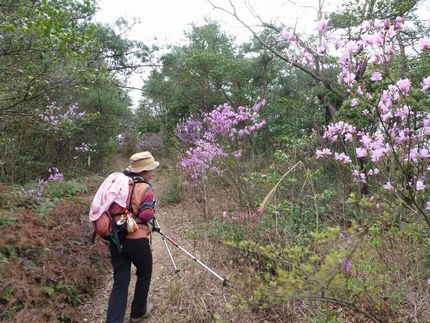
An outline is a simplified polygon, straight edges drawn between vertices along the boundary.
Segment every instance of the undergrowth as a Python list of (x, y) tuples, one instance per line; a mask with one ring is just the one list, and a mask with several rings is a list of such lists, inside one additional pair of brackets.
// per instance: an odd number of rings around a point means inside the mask
[(80, 321), (76, 307), (82, 303), (85, 296), (100, 279), (98, 273), (101, 268), (107, 266), (104, 248), (94, 248), (88, 245), (92, 230), (87, 220), (89, 201), (84, 194), (92, 190), (100, 184), (100, 178), (95, 177), (78, 180), (47, 183), (42, 195), (33, 198), (22, 193), (27, 187), (10, 187), (3, 185), (0, 194), (0, 203), (2, 207), (0, 214), (0, 225), (2, 232), (0, 239), (0, 320), (17, 322), (30, 321), (47, 321), (76, 322)]

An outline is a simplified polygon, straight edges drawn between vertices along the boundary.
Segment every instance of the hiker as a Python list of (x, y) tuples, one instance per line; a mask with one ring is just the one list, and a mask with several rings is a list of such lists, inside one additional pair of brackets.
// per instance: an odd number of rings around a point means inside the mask
[(152, 271), (152, 254), (149, 239), (151, 232), (148, 223), (154, 216), (155, 210), (154, 211), (155, 202), (153, 192), (149, 182), (154, 175), (154, 171), (159, 165), (150, 152), (147, 151), (134, 154), (130, 158), (130, 165), (123, 173), (131, 177), (135, 183), (131, 197), (131, 202), (133, 214), (137, 215), (135, 220), (138, 225), (137, 231), (127, 234), (122, 244), (122, 252), (120, 252), (112, 241), (109, 245), (114, 278), (113, 286), (109, 300), (107, 315), (107, 323), (123, 323), (126, 311), (128, 293), (128, 289), (131, 277), (131, 263), (135, 264), (137, 278), (131, 310), (130, 318), (130, 322), (139, 322), (144, 318), (148, 317), (153, 309), (153, 304), (147, 303)]

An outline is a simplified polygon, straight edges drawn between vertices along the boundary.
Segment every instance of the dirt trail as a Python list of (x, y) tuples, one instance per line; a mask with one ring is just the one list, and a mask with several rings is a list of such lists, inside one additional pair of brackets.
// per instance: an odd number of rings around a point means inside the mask
[[(210, 321), (214, 313), (222, 313), (225, 301), (224, 289), (209, 275), (189, 257), (185, 255), (169, 242), (167, 243), (180, 270), (180, 278), (176, 273), (163, 241), (158, 233), (152, 233), (153, 272), (148, 300), (158, 307), (145, 322), (181, 322)], [(80, 308), (82, 322), (100, 323), (105, 321), (108, 301), (113, 282), (111, 269), (106, 274), (108, 278), (104, 285), (99, 287), (96, 294)], [(162, 205), (157, 208), (157, 219), (163, 232), (176, 240), (179, 236), (178, 220), (183, 216), (184, 209), (179, 205), (174, 206)], [(202, 259), (197, 250), (208, 249), (203, 251), (213, 255), (215, 251), (203, 245), (199, 246), (197, 243), (181, 239), (179, 243), (193, 254)], [(161, 176), (152, 183), (157, 200), (164, 194), (163, 190), (166, 186), (167, 176)], [(132, 279), (129, 289), (128, 308), (124, 322), (128, 322), (130, 311), (130, 305), (132, 301), (136, 279), (134, 265), (132, 271)]]

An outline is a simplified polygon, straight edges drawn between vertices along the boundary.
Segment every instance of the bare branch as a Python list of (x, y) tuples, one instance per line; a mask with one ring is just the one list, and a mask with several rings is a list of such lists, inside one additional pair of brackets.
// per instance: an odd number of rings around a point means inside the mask
[[(260, 44), (278, 58), (290, 64), (304, 72), (310, 76), (315, 80), (320, 83), (321, 83), (329, 90), (341, 99), (345, 99), (346, 95), (338, 89), (336, 89), (331, 81), (323, 76), (323, 75), (312, 69), (290, 60), (279, 53), (275, 50), (262, 39), (258, 35), (254, 30), (237, 15), (236, 10), (231, 0), (229, 0), (233, 11), (229, 11), (222, 7), (217, 6), (210, 0), (207, 1), (212, 5), (213, 9), (219, 10), (224, 12), (232, 16), (246, 28)], [(264, 24), (268, 26), (271, 24)]]

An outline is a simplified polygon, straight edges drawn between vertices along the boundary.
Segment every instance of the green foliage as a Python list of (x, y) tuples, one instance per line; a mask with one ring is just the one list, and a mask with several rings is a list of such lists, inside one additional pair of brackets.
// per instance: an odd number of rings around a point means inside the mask
[(83, 184), (73, 180), (68, 181), (64, 181), (48, 182), (45, 188), (44, 192), (44, 196), (48, 198), (56, 198), (73, 196), (77, 194), (87, 192), (87, 187)]
[(183, 46), (172, 46), (171, 50), (161, 58), (162, 68), (158, 71), (152, 71), (144, 87), (144, 93), (148, 100), (141, 106), (141, 110), (146, 110), (149, 114), (154, 115), (153, 109), (154, 105), (157, 110), (155, 114), (162, 117), (160, 126), (165, 136), (166, 144), (171, 142), (173, 138), (173, 133), (178, 123), (189, 118), (200, 116), (204, 112), (208, 112), (215, 106), (228, 101), (232, 106), (248, 105), (262, 94), (263, 83), (260, 76), (263, 68), (257, 59), (247, 58), (240, 54), (231, 37), (221, 30), (220, 25), (214, 22), (208, 22), (203, 26), (192, 26), (191, 30), (186, 34), (188, 38), (188, 44)]
[[(0, 56), (0, 65), (4, 67), (0, 79), (0, 111), (0, 129), (2, 136), (0, 143), (0, 177), (2, 181), (24, 183), (37, 177), (55, 162), (62, 171), (88, 169), (100, 163), (113, 152), (116, 138), (122, 131), (131, 115), (129, 108), (131, 103), (118, 78), (119, 74), (125, 75), (143, 64), (149, 57), (149, 49), (140, 42), (125, 39), (121, 34), (121, 30), (129, 28), (125, 19), (117, 23), (118, 33), (113, 28), (93, 23), (91, 19), (95, 12), (96, 5), (93, 0), (77, 1), (65, 1), (61, 0), (41, 1), (22, 0), (14, 1), (8, 0), (3, 2), (0, 16), (0, 35), (3, 41), (3, 52)], [(41, 115), (53, 116), (57, 113), (66, 113), (67, 107), (78, 105), (78, 112), (86, 114), (74, 120), (60, 119), (56, 123), (41, 121)], [(49, 108), (54, 101), (59, 111)], [(92, 151), (85, 151), (80, 148), (90, 146)]]
[(77, 289), (71, 286), (69, 286), (62, 280), (56, 281), (52, 281), (50, 280), (43, 284), (39, 287), (41, 291), (47, 294), (51, 300), (55, 299), (59, 295), (66, 295), (66, 303), (74, 307), (80, 305), (82, 302), (81, 296)]
[(10, 259), (16, 259), (17, 257), (17, 252), (16, 247), (12, 244), (8, 244), (0, 246), (0, 261), (7, 261)]
[[(244, 273), (235, 279), (239, 285), (239, 291), (233, 298), (236, 305), (241, 307), (256, 306), (262, 309), (270, 307), (282, 300), (289, 302), (299, 299), (319, 302), (317, 320), (323, 318), (335, 320), (339, 313), (334, 313), (323, 304), (340, 305), (360, 315), (377, 320), (394, 314), (414, 292), (415, 287), (404, 289), (405, 278), (398, 276), (402, 271), (415, 276), (419, 271), (418, 284), (425, 285), (429, 270), (421, 263), (417, 263), (415, 259), (425, 259), (430, 252), (422, 236), (423, 227), (415, 225), (400, 226), (392, 225), (385, 221), (365, 228), (356, 226), (344, 231), (337, 227), (331, 227), (311, 234), (312, 238), (303, 244), (268, 241), (264, 239), (254, 240), (248, 238), (240, 241), (232, 237), (225, 241), (225, 245), (236, 250), (236, 261), (243, 267)], [(244, 296), (251, 293), (248, 297)]]
[(168, 182), (162, 197), (161, 202), (163, 204), (180, 204), (183, 199), (182, 193), (181, 178), (180, 174), (179, 174), (175, 172), (169, 176), (169, 182)]

